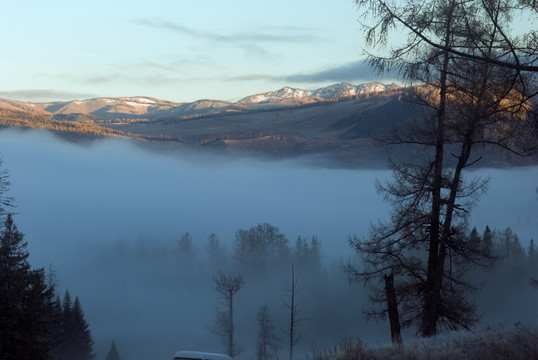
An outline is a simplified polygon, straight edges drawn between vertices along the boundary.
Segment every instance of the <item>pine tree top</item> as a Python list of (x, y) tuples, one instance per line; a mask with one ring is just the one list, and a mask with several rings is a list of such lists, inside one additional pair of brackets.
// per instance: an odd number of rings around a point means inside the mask
[(121, 360), (115, 344), (115, 341), (113, 341), (110, 349), (105, 359), (106, 360)]

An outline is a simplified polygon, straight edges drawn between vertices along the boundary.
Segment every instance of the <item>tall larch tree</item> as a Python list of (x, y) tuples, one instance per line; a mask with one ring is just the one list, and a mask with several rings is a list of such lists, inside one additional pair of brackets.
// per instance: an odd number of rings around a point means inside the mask
[[(519, 155), (535, 155), (537, 129), (535, 111), (530, 99), (538, 93), (538, 86), (534, 74), (520, 67), (506, 66), (510, 62), (517, 63), (531, 54), (536, 58), (538, 43), (533, 31), (525, 44), (509, 32), (511, 21), (522, 2), (515, 0), (479, 1), (440, 0), (417, 1), (355, 0), (356, 4), (364, 11), (363, 24), (368, 45), (384, 51), (378, 55), (370, 54), (370, 63), (380, 71), (396, 68), (409, 85), (409, 100), (422, 106), (423, 114), (379, 140), (387, 146), (412, 146), (418, 150), (416, 159), (393, 163), (393, 180), (377, 187), (393, 207), (390, 221), (372, 226), (369, 238), (352, 237), (349, 241), (362, 257), (362, 267), (347, 266), (350, 279), (379, 284), (377, 294), (385, 293), (383, 278), (393, 275), (402, 326), (416, 326), (423, 336), (432, 336), (442, 329), (470, 328), (477, 320), (474, 304), (468, 295), (475, 287), (463, 277), (468, 267), (473, 264), (486, 265), (491, 260), (484, 248), (469, 238), (467, 221), (473, 206), (486, 189), (487, 179), (466, 179), (465, 170), (480, 161), (491, 146)], [(407, 35), (407, 40), (399, 44), (390, 43), (390, 37), (396, 32)], [(377, 314), (384, 315), (390, 310), (384, 304)], [(386, 302), (386, 297), (381, 295), (374, 298)]]

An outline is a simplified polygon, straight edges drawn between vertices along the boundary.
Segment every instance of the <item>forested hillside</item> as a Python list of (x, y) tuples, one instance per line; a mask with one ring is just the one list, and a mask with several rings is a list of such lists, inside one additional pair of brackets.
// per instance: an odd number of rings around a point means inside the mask
[(5, 109), (0, 109), (0, 127), (16, 127), (30, 129), (38, 128), (48, 130), (62, 134), (72, 136), (93, 137), (116, 136), (127, 136), (129, 135), (119, 130), (106, 128), (97, 125), (72, 121), (64, 121), (53, 119), (53, 117), (42, 113), (32, 112), (26, 112), (15, 110)]

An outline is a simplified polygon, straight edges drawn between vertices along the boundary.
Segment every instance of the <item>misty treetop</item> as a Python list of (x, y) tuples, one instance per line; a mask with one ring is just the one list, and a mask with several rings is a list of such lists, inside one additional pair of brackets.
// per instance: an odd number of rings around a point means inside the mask
[(110, 349), (106, 356), (105, 360), (121, 360), (121, 358), (119, 355), (119, 353), (115, 344), (115, 341), (113, 341)]

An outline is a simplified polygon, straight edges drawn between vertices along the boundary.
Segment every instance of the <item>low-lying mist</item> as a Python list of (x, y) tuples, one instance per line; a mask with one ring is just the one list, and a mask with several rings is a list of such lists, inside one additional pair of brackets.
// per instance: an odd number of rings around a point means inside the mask
[[(274, 225), (286, 236), (293, 252), (298, 235), (309, 239), (315, 235), (320, 243), (321, 268), (315, 271), (308, 267), (300, 268), (300, 301), (305, 319), (300, 325), (303, 340), (298, 348), (299, 353), (308, 349), (312, 343), (327, 344), (346, 336), (358, 336), (375, 344), (389, 341), (387, 324), (364, 321), (360, 307), (368, 307), (366, 289), (359, 285), (350, 286), (339, 265), (354, 255), (346, 242), (349, 235), (367, 236), (369, 223), (388, 218), (390, 208), (375, 191), (375, 180), (390, 178), (389, 170), (355, 170), (318, 168), (306, 165), (299, 159), (287, 161), (268, 161), (193, 153), (148, 151), (134, 141), (119, 139), (104, 139), (81, 145), (67, 142), (42, 131), (2, 130), (0, 134), (0, 153), (12, 183), (10, 193), (15, 199), (15, 222), (29, 243), (30, 261), (33, 267), (52, 267), (56, 275), (60, 294), (67, 289), (80, 300), (95, 339), (96, 359), (103, 360), (113, 339), (123, 359), (170, 359), (177, 349), (193, 349), (218, 352), (224, 351), (219, 338), (210, 331), (215, 319), (215, 309), (223, 306), (211, 278), (220, 269), (209, 258), (206, 248), (209, 235), (215, 233), (228, 253), (227, 261), (233, 261), (233, 242), (238, 229), (247, 229), (262, 223)], [(471, 175), (491, 177), (488, 193), (481, 199), (470, 221), (482, 232), (486, 225), (497, 229), (512, 228), (526, 249), (531, 238), (538, 240), (538, 168), (476, 169)], [(237, 342), (245, 349), (240, 359), (254, 359), (257, 337), (257, 316), (261, 305), (268, 305), (285, 353), (286, 308), (282, 305), (290, 286), (288, 273), (276, 268), (258, 276), (244, 273), (245, 287), (237, 295)], [(178, 251), (178, 240), (186, 231), (193, 238), (193, 253), (186, 259)], [(491, 317), (495, 321), (513, 321), (509, 315)], [(229, 264), (222, 269), (232, 272), (238, 270)], [(497, 311), (491, 303), (487, 311)]]

